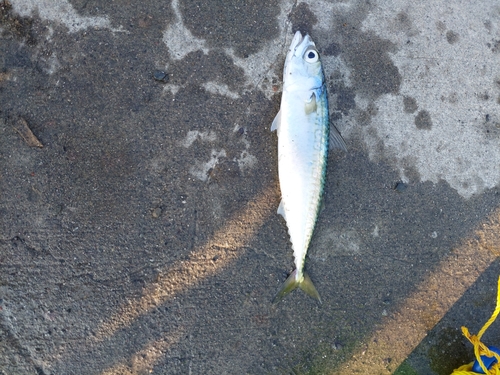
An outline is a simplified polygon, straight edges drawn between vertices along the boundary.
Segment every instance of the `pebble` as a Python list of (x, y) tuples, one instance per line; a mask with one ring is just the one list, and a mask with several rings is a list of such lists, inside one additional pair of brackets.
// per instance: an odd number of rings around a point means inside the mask
[(157, 81), (164, 83), (168, 82), (169, 78), (169, 75), (165, 72), (160, 70), (156, 70), (153, 74), (154, 79)]

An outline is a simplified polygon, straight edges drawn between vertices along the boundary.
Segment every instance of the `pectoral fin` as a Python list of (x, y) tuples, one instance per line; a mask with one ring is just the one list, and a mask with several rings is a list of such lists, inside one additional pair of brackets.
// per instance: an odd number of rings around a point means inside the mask
[(305, 102), (305, 111), (306, 115), (308, 115), (314, 112), (316, 112), (317, 108), (316, 95), (314, 92), (310, 95), (312, 96)]
[(277, 130), (280, 124), (281, 120), (281, 111), (279, 111), (275, 117), (272, 123), (271, 130), (272, 131), (273, 131)]

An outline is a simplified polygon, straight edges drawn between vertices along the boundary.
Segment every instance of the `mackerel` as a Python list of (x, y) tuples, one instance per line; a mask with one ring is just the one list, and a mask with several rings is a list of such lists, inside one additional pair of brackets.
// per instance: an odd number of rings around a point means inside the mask
[(318, 215), (324, 186), (328, 152), (329, 148), (339, 148), (346, 151), (346, 144), (335, 127), (330, 127), (327, 94), (323, 70), (319, 54), (309, 35), (303, 36), (298, 30), (294, 36), (285, 60), (283, 78), (283, 90), (280, 110), (273, 121), (271, 131), (277, 130), (278, 140), (278, 160), (279, 180), (282, 198), (278, 211), (285, 219), (293, 249), (296, 268), (287, 279), (275, 299), (275, 303), (298, 287), (311, 296), (320, 300), (320, 296), (310, 278), (304, 271), (305, 259)]

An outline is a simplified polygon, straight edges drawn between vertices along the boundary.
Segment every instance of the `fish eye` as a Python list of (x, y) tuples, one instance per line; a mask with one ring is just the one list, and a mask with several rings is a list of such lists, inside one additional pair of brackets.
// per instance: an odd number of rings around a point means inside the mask
[(309, 63), (314, 63), (318, 61), (319, 59), (319, 55), (317, 51), (313, 49), (306, 50), (304, 57), (305, 61)]

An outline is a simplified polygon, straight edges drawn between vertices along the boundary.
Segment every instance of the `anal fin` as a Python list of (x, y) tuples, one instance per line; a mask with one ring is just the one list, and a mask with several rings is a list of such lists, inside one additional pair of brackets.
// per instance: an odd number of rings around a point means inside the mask
[(284, 209), (283, 200), (281, 200), (278, 208), (277, 211), (278, 214), (282, 215), (282, 216), (286, 221), (285, 213)]

